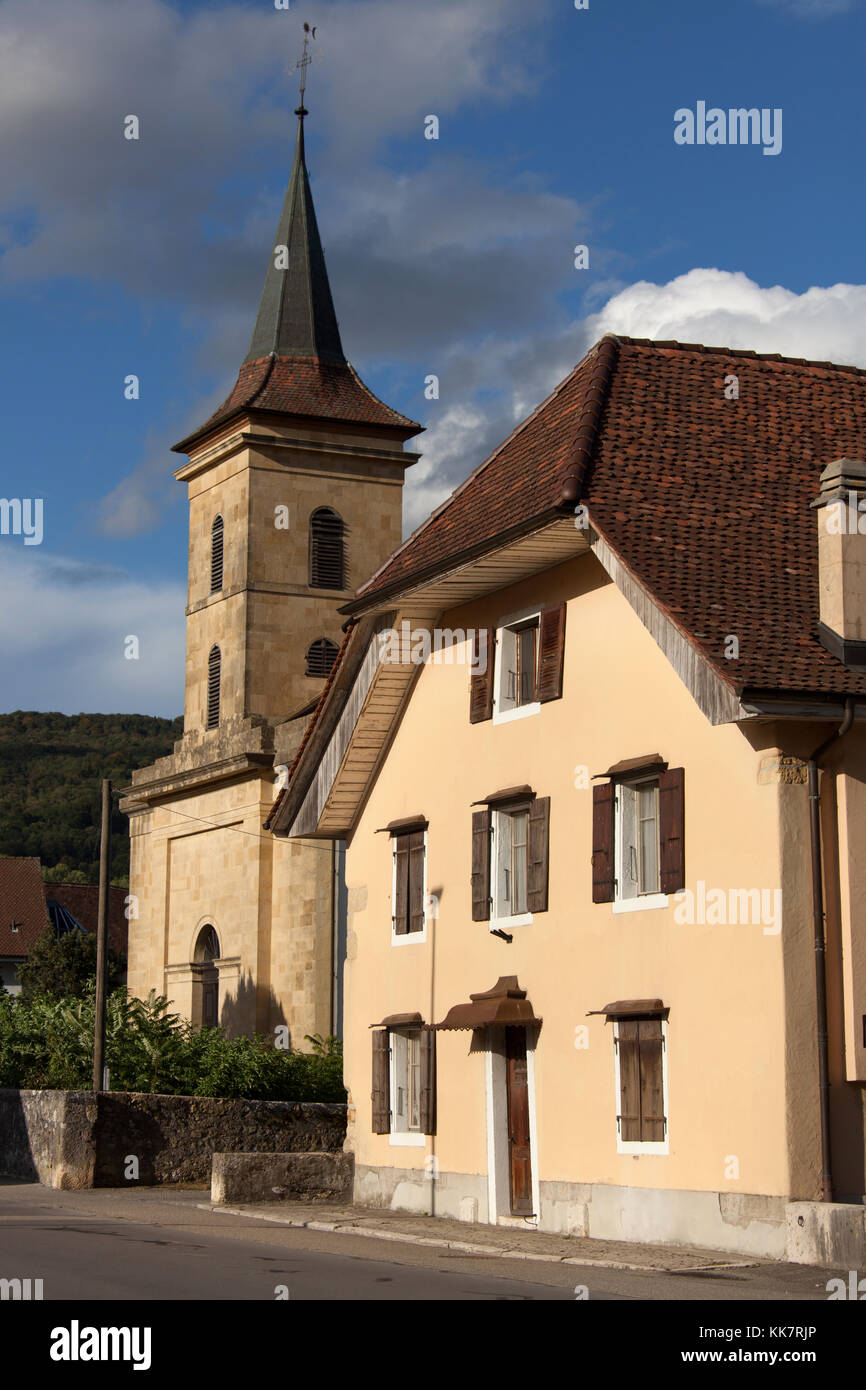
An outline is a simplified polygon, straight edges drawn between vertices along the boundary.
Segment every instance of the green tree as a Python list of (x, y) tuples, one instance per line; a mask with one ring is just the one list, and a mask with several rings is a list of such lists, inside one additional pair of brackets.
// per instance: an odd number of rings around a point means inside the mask
[[(18, 971), (24, 999), (31, 1000), (38, 996), (67, 999), (84, 997), (88, 992), (88, 983), (95, 979), (97, 943), (95, 934), (73, 931), (58, 938), (53, 928), (48, 926), (32, 947), (27, 961)], [(106, 954), (106, 990), (112, 991), (119, 983), (120, 967), (115, 954), (108, 948)]]

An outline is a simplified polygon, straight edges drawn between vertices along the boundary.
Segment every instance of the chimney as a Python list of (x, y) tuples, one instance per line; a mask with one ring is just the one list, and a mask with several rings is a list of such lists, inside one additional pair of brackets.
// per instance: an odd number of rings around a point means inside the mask
[(820, 494), (811, 506), (817, 510), (818, 534), (819, 619), (817, 636), (827, 650), (846, 666), (854, 670), (866, 670), (866, 463), (842, 457), (827, 464), (820, 475)]

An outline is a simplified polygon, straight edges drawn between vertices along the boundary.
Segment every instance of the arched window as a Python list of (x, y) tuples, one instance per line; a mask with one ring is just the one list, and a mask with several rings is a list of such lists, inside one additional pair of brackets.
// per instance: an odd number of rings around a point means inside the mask
[(340, 516), (331, 508), (320, 508), (312, 513), (310, 520), (310, 587), (330, 589), (344, 589), (346, 585), (345, 542), (345, 526)]
[(222, 515), (217, 515), (214, 519), (212, 525), (211, 554), (211, 593), (219, 592), (223, 586), (224, 523)]
[(306, 669), (305, 674), (309, 677), (326, 678), (330, 673), (338, 653), (338, 648), (335, 643), (325, 638), (320, 638), (313, 642), (308, 649), (306, 655)]
[(219, 1018), (219, 972), (214, 962), (220, 957), (220, 947), (217, 933), (212, 925), (206, 925), (199, 931), (194, 950), (194, 972), (193, 1022), (206, 1026), (217, 1026)]
[(221, 656), (220, 647), (214, 644), (209, 654), (208, 663), (207, 721), (206, 728), (211, 729), (217, 727), (220, 721)]

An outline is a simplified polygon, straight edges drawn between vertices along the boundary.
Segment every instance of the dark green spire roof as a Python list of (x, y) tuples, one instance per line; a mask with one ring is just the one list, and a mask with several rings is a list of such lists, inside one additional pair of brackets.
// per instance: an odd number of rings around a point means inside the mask
[[(304, 128), (305, 107), (295, 110), (299, 118), (298, 131), (291, 176), (267, 270), (263, 292), (246, 362), (273, 355), (280, 357), (310, 357), (332, 362), (345, 362), (305, 163)], [(288, 247), (288, 269), (278, 269), (277, 247)]]

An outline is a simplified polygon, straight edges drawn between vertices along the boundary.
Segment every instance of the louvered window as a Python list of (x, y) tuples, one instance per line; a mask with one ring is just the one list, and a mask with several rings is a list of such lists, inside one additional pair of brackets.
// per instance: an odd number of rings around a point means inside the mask
[(208, 660), (207, 728), (210, 729), (217, 727), (220, 720), (221, 653), (219, 647), (215, 645), (210, 652)]
[(338, 653), (338, 646), (333, 642), (323, 637), (313, 642), (308, 649), (306, 655), (306, 670), (305, 674), (309, 677), (324, 678), (330, 674)]
[(212, 526), (211, 568), (211, 593), (219, 592), (223, 586), (224, 523), (221, 515), (217, 515), (214, 519)]
[(346, 586), (345, 543), (345, 526), (339, 515), (331, 508), (319, 508), (310, 517), (310, 587), (343, 590)]

